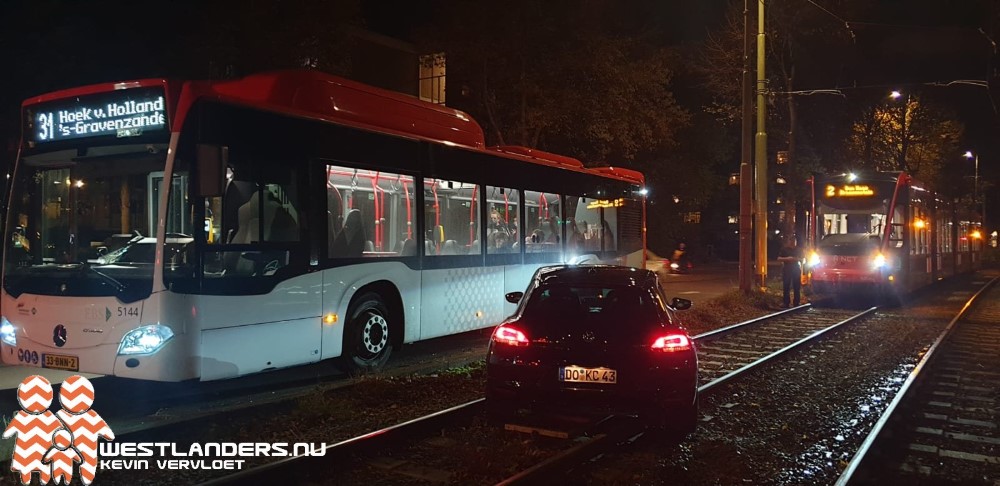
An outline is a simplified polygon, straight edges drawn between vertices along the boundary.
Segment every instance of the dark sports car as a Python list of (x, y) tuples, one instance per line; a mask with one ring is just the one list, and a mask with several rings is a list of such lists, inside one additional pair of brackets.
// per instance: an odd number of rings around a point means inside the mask
[(513, 292), (506, 296), (508, 301), (519, 304), (516, 312), (495, 329), (489, 347), (487, 362), (487, 411), (496, 419), (506, 418), (522, 407), (544, 408), (575, 412), (593, 411), (636, 414), (655, 426), (682, 432), (693, 431), (697, 417), (697, 360), (694, 343), (682, 327), (674, 311), (690, 308), (690, 300), (676, 298), (668, 304), (654, 272), (615, 266), (549, 266), (537, 270), (525, 293)]

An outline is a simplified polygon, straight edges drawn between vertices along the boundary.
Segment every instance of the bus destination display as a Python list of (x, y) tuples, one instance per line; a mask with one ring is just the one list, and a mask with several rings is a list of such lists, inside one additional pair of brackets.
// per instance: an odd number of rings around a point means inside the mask
[(56, 101), (33, 107), (30, 115), (32, 140), (40, 143), (90, 137), (106, 136), (129, 137), (138, 136), (146, 132), (166, 129), (167, 123), (165, 97), (161, 87), (132, 89)]

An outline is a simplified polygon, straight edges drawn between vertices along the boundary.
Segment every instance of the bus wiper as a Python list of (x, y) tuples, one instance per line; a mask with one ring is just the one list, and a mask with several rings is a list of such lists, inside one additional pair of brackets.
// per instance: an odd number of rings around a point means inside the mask
[(125, 284), (105, 273), (98, 270), (92, 266), (88, 263), (82, 263), (80, 267), (98, 275), (115, 286), (117, 292), (121, 292), (125, 290), (126, 286)]

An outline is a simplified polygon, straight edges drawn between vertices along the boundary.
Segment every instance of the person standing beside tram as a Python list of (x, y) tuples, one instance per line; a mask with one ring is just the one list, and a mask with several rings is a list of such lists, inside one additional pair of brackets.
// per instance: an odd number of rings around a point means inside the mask
[(801, 263), (803, 256), (801, 249), (797, 245), (796, 240), (793, 236), (779, 252), (777, 260), (783, 264), (782, 272), (783, 284), (783, 299), (782, 308), (788, 308), (790, 303), (790, 291), (794, 292), (794, 306), (800, 306), (801, 278)]

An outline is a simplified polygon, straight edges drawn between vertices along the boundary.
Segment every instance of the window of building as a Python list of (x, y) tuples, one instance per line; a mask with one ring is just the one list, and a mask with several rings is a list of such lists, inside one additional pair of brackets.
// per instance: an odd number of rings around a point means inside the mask
[(421, 100), (439, 104), (445, 104), (446, 100), (445, 96), (446, 92), (445, 88), (446, 72), (446, 60), (445, 53), (436, 53), (420, 56), (419, 61), (419, 96)]
[(700, 212), (688, 212), (683, 214), (683, 222), (686, 223), (696, 224), (700, 224), (701, 215)]

